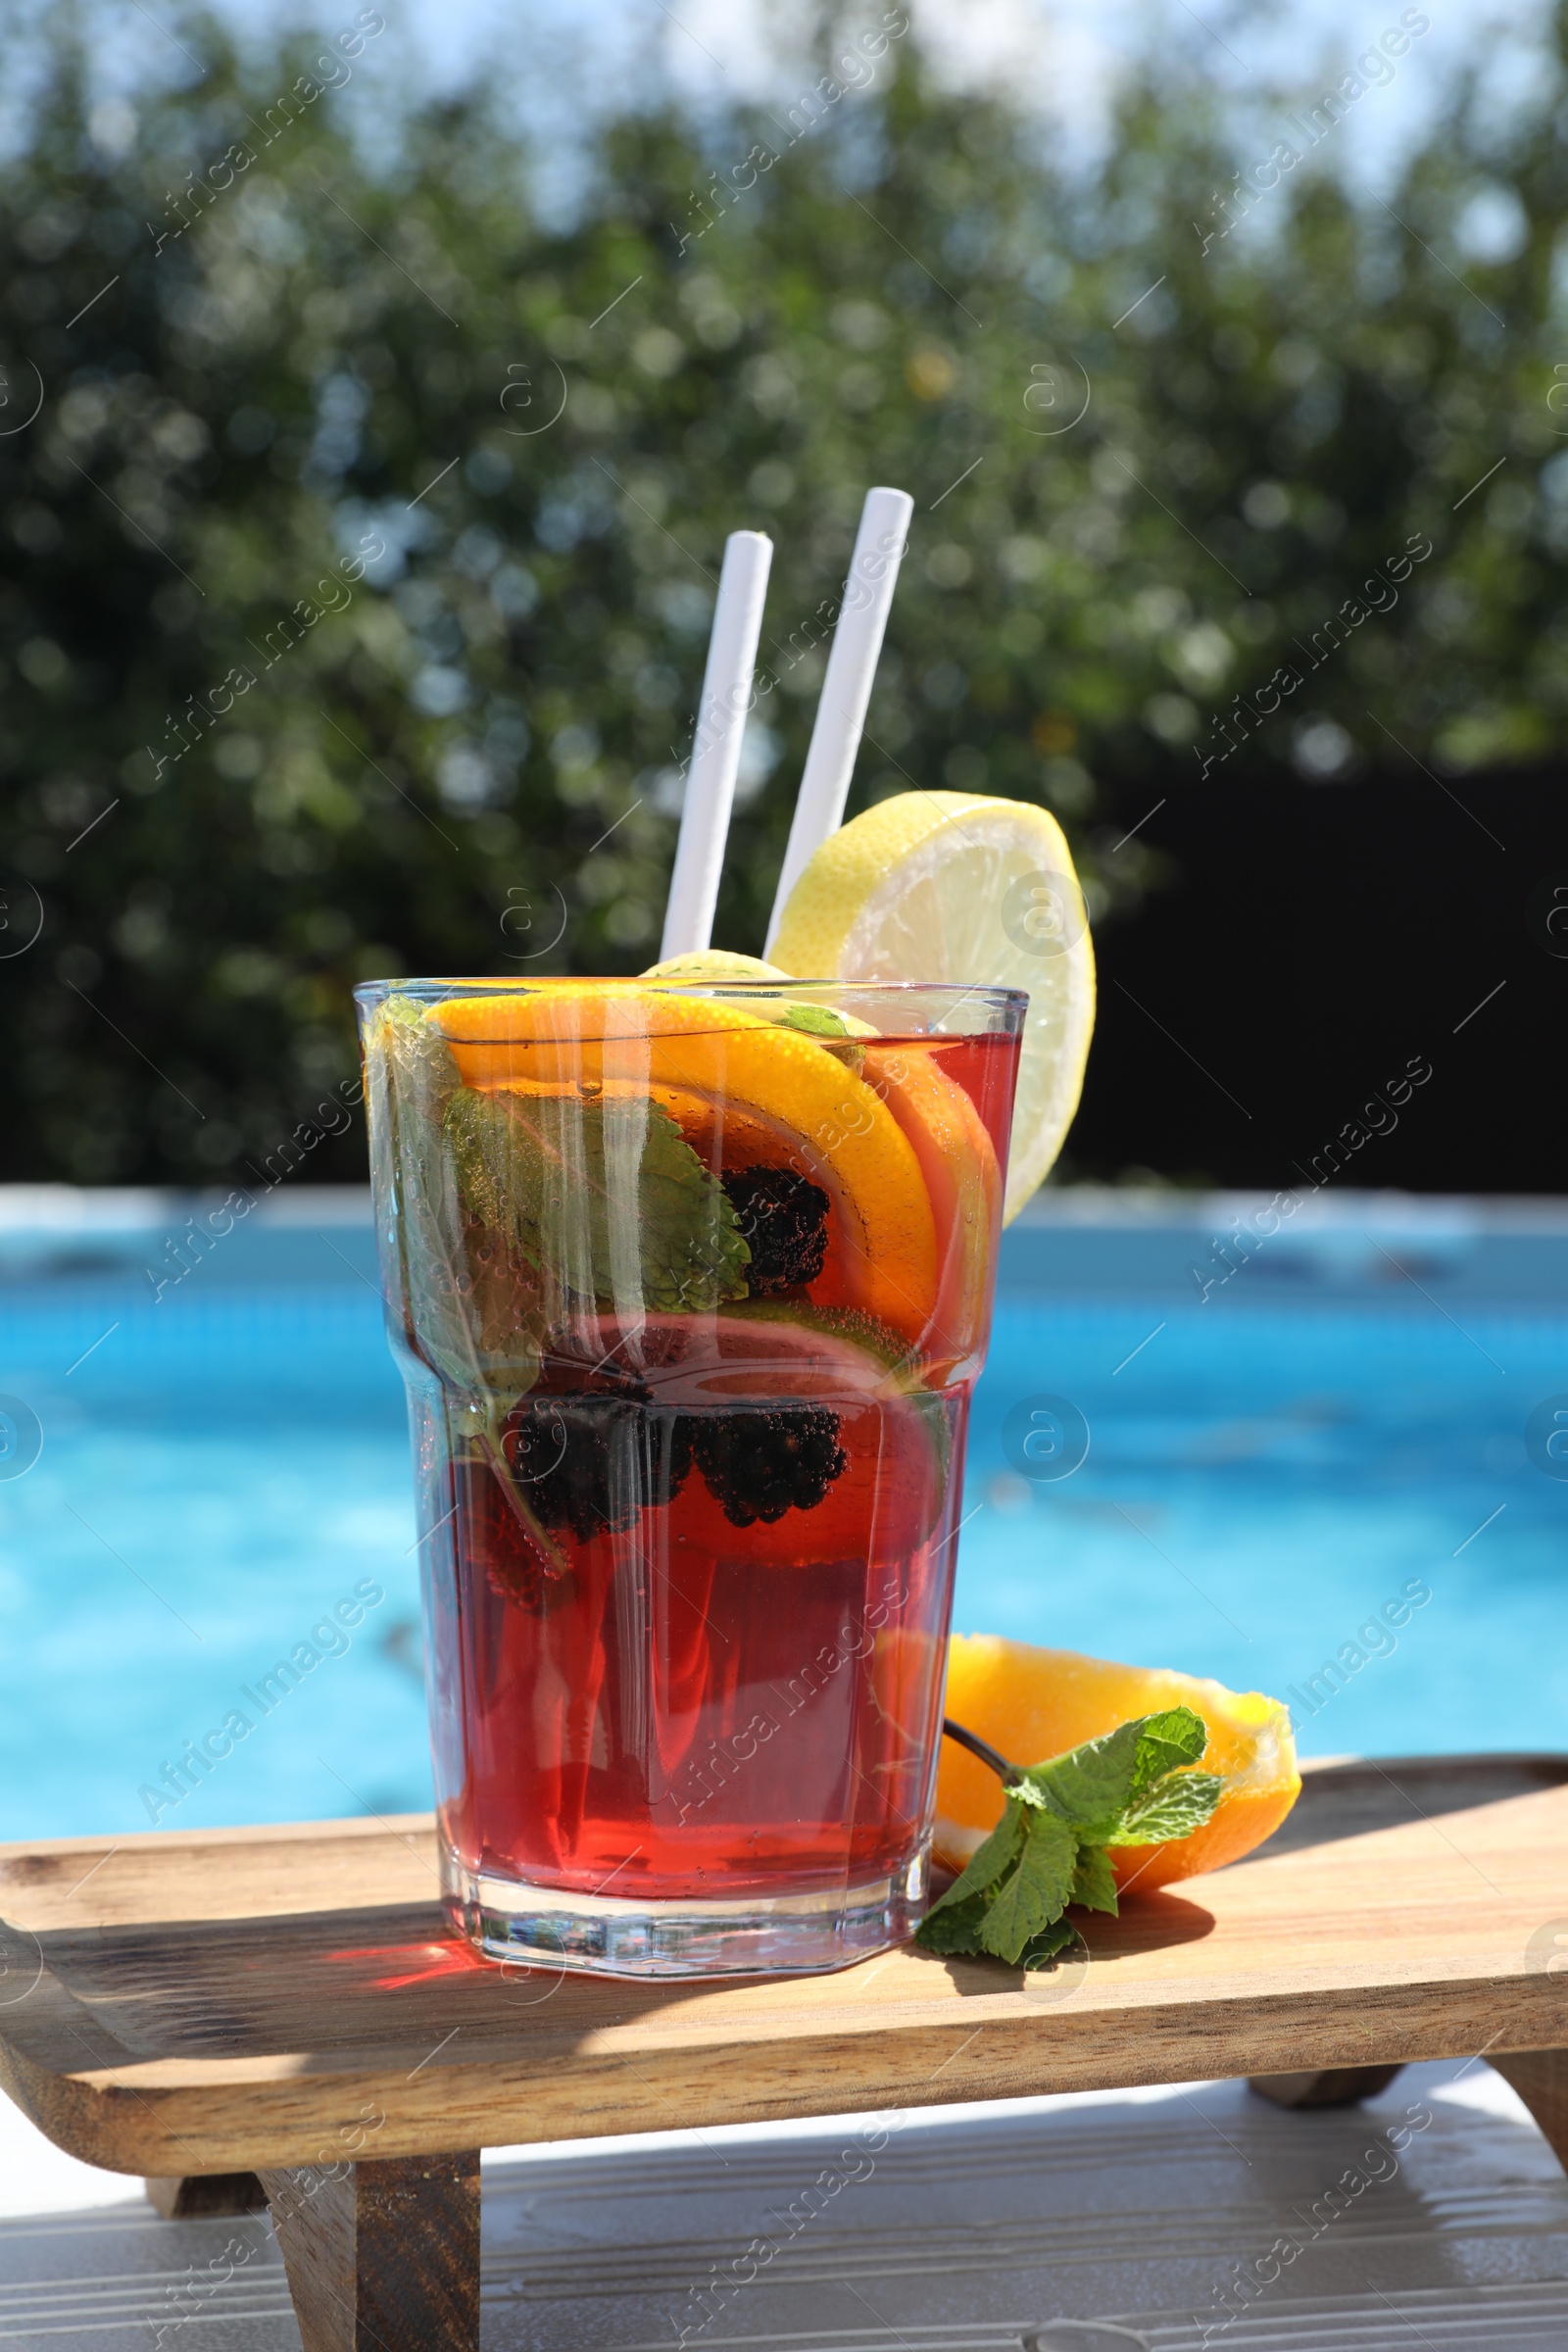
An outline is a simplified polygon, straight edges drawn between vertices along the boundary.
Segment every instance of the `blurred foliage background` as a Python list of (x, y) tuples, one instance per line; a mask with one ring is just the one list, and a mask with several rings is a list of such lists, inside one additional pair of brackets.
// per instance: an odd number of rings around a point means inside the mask
[[(242, 59), (212, 20), (177, 20), (191, 68), (182, 85), (95, 100), (72, 17), (53, 18), (46, 83), (25, 143), (0, 169), (0, 813), (11, 1091), (0, 1176), (101, 1182), (240, 1182), (354, 1065), (351, 985), (387, 972), (636, 970), (655, 956), (713, 588), (726, 530), (764, 527), (778, 542), (763, 641), (768, 688), (754, 718), (715, 938), (759, 952), (822, 667), (819, 652), (868, 483), (907, 485), (918, 511), (851, 808), (911, 785), (993, 790), (1052, 805), (1079, 851), (1097, 916), (1114, 920), (1162, 878), (1130, 823), (1227, 751), (1225, 778), (1336, 777), (1415, 758), (1440, 781), (1559, 753), (1568, 730), (1562, 582), (1568, 551), (1568, 454), (1561, 275), (1568, 170), (1557, 92), (1490, 129), (1459, 87), (1385, 205), (1352, 194), (1338, 174), (1344, 123), (1267, 182), (1280, 133), (1171, 91), (1156, 60), (1127, 87), (1103, 161), (1064, 178), (1038, 121), (939, 88), (897, 10), (829, 24), (797, 105), (696, 122), (657, 107), (602, 125), (578, 203), (540, 205), (553, 170), (487, 92), (406, 106), (368, 146), (338, 39)], [(1313, 634), (1412, 540), (1433, 549), (1397, 589), (1311, 665)], [(362, 1173), (354, 1135), (318, 1152), (311, 1178)], [(1264, 710), (1281, 664), (1302, 683)]]

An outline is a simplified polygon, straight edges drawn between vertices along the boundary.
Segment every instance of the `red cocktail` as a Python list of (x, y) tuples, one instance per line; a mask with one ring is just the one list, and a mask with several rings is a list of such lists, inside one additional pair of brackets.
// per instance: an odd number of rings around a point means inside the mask
[(418, 1458), (437, 1790), (449, 1898), (470, 1936), (494, 1954), (647, 1974), (836, 1966), (907, 1931), (923, 1896), (967, 1400), (987, 1338), (1021, 1000), (1007, 992), (827, 986), (485, 982), (363, 989), (377, 1202), (394, 1342), (409, 1381)]

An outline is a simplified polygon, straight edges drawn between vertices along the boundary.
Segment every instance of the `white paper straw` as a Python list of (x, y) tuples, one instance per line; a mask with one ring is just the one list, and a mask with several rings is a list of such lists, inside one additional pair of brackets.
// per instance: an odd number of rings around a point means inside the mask
[(769, 923), (764, 954), (770, 955), (789, 896), (811, 855), (841, 824), (913, 506), (907, 493), (889, 487), (874, 487), (866, 495)]
[(772, 553), (772, 541), (760, 532), (737, 531), (726, 541), (659, 959), (708, 949), (710, 937)]

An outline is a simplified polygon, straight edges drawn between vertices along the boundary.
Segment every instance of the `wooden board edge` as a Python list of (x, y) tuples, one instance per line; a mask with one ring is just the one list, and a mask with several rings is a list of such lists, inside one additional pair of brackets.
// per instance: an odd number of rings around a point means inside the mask
[(1378, 1755), (1348, 1752), (1322, 1757), (1298, 1757), (1298, 1767), (1303, 1779), (1356, 1771), (1415, 1775), (1440, 1769), (1450, 1773), (1473, 1768), (1481, 1778), (1500, 1773), (1559, 1768), (1568, 1779), (1568, 1750), (1501, 1750), (1497, 1751), (1437, 1751), (1419, 1754)]
[(58, 2147), (102, 2169), (141, 2176), (199, 2175), (338, 2163), (350, 2152), (384, 2159), (660, 2131), (1226, 2078), (1556, 2049), (1564, 2036), (1554, 1986), (1515, 2002), (1499, 2027), (1497, 1985), (1476, 1987), (1469, 2000), (1434, 2003), (1422, 1993), (1362, 2003), (1352, 2012), (1309, 1997), (1236, 2004), (1242, 2016), (1198, 2024), (1185, 2004), (1138, 2014), (1133, 2031), (1098, 2035), (1093, 2046), (1072, 2052), (1050, 2038), (1050, 2013), (970, 2024), (962, 2016), (880, 2040), (830, 2034), (738, 2051), (720, 2045), (588, 2056), (556, 2069), (491, 2060), (432, 2066), (413, 2089), (403, 2064), (247, 2082), (139, 2086), (125, 2079), (54, 2077), (0, 2053), (0, 2082)]
[(52, 2072), (20, 2054), (10, 2045), (0, 2042), (0, 2088), (51, 2144), (76, 2159), (112, 2172), (142, 2176), (182, 2174), (187, 2171), (232, 2171), (235, 2166), (188, 2167), (178, 2151), (177, 2138), (162, 2132), (146, 2143), (159, 2149), (159, 2163), (143, 2163), (135, 2152), (134, 2135), (103, 2132), (99, 2111), (102, 2096), (80, 2080)]
[(39, 1856), (82, 1856), (114, 1850), (132, 1851), (151, 1849), (167, 1853), (217, 1846), (274, 1846), (279, 1844), (326, 1842), (332, 1839), (420, 1836), (435, 1838), (435, 1815), (429, 1811), (387, 1816), (354, 1816), (313, 1821), (221, 1828), (139, 1832), (0, 1842), (0, 1874), (15, 1860)]

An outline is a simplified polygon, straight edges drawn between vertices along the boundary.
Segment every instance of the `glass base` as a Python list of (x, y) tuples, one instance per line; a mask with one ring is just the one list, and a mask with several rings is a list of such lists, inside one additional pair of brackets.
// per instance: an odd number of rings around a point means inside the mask
[(637, 1979), (819, 1973), (843, 1968), (907, 1938), (925, 1910), (929, 1882), (929, 1839), (897, 1874), (858, 1886), (799, 1894), (656, 1902), (582, 1894), (469, 1871), (449, 1854), (443, 1857), (448, 1908), (456, 1926), (488, 1957), (533, 1967)]

